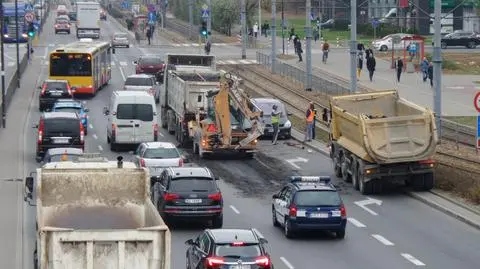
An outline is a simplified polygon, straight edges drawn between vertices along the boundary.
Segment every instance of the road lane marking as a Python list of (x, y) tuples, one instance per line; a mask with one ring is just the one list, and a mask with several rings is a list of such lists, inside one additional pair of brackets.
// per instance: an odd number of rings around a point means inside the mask
[(236, 214), (240, 214), (240, 212), (237, 208), (232, 205), (230, 205), (230, 207)]
[(92, 136), (94, 139), (98, 139), (98, 136), (95, 134), (92, 135)]
[(100, 145), (98, 145), (98, 149), (101, 151), (103, 151), (103, 147)]
[(93, 129), (93, 125), (91, 124), (89, 124), (89, 128), (92, 129)]
[(160, 132), (159, 131), (159, 135), (162, 137), (164, 137), (164, 134)]
[(8, 62), (7, 65), (7, 66), (11, 67), (15, 65), (17, 63), (12, 62)]
[(242, 60), (244, 59), (238, 61), (242, 62), (240, 63), (246, 64), (250, 64), (250, 62), (246, 60)]
[(383, 244), (387, 246), (394, 246), (394, 243), (393, 243), (384, 237), (380, 235), (376, 234), (372, 234), (372, 238), (373, 237), (377, 240)]
[(280, 257), (280, 260), (284, 263), (286, 267), (290, 269), (294, 269), (293, 265), (284, 257)]
[(359, 221), (353, 218), (347, 218), (348, 221), (352, 224), (359, 228), (364, 228), (367, 226), (365, 225)]
[(115, 66), (116, 65), (114, 61), (111, 61), (111, 66)]
[(231, 64), (235, 64), (238, 62), (231, 60), (230, 60), (225, 61)]
[(400, 254), (406, 259), (412, 263), (417, 266), (427, 266), (424, 263), (417, 259), (415, 257), (410, 254), (406, 253), (404, 253)]
[(48, 47), (45, 47), (43, 58), (45, 60), (46, 60), (48, 53)]
[(127, 66), (127, 62), (122, 61), (121, 63), (120, 61), (120, 65), (123, 66)]
[(185, 47), (189, 47), (192, 45), (188, 43), (183, 43), (185, 44), (181, 44)]

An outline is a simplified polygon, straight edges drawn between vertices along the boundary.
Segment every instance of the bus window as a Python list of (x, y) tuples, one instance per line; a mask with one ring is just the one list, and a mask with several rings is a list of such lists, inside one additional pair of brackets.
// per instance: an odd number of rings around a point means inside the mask
[(51, 55), (50, 62), (50, 76), (92, 76), (92, 71), (91, 56), (88, 54), (74, 54), (60, 53), (56, 53)]

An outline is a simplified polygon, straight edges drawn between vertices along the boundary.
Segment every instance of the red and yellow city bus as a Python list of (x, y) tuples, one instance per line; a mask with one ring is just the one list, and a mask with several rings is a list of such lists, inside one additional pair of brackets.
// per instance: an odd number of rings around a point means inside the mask
[(58, 48), (51, 52), (49, 58), (49, 79), (58, 80), (67, 80), (71, 87), (75, 87), (75, 94), (88, 94), (94, 96), (99, 89), (107, 84), (111, 78), (111, 57), (112, 49), (109, 42), (95, 41), (91, 39), (80, 39), (82, 40)]

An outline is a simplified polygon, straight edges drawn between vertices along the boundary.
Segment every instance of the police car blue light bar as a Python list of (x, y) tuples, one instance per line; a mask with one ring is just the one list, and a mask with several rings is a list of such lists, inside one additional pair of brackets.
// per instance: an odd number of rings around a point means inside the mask
[(291, 176), (290, 179), (291, 183), (300, 182), (317, 182), (321, 183), (328, 184), (331, 182), (331, 177), (329, 176)]

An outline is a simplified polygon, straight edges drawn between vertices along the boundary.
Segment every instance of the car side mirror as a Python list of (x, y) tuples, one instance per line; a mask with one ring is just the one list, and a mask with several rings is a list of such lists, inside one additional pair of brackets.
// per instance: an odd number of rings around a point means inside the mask
[(133, 61), (133, 63), (132, 61), (133, 65), (138, 65), (138, 61)]
[(104, 107), (103, 110), (103, 114), (105, 115), (109, 115), (109, 111), (107, 107)]
[(193, 239), (187, 239), (189, 240), (185, 241), (185, 244), (188, 245), (195, 245), (195, 241), (194, 243)]
[(279, 195), (277, 194), (273, 194), (272, 197), (274, 199), (278, 199), (279, 197)]
[(33, 191), (34, 182), (34, 178), (32, 177), (26, 177), (25, 184), (25, 186), (29, 193), (32, 193)]
[(89, 112), (89, 109), (88, 108), (84, 108), (85, 113), (86, 112)]
[(32, 126), (32, 128), (37, 129), (38, 128), (38, 124), (34, 123)]

